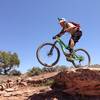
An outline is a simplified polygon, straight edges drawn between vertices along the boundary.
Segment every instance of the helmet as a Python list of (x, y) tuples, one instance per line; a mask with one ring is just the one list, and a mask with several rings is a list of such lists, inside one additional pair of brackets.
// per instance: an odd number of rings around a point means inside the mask
[(59, 23), (64, 22), (67, 20), (64, 18), (58, 18)]

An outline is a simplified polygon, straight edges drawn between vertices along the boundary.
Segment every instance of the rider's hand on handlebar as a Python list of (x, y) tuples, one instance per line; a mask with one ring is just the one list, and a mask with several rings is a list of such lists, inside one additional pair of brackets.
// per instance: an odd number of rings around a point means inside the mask
[(52, 38), (54, 39), (59, 38), (61, 36), (57, 35)]

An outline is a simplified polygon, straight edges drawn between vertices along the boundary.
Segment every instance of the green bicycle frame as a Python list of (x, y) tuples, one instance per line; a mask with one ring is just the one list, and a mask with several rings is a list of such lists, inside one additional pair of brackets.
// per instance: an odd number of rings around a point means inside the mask
[(63, 41), (59, 38), (57, 38), (56, 40), (56, 44), (57, 42), (60, 46), (64, 54), (65, 54), (65, 49), (67, 49), (67, 51), (69, 47), (67, 46), (69, 45), (65, 45)]
[[(57, 38), (55, 43), (58, 43), (60, 46), (65, 56), (66, 51), (65, 53), (66, 48), (68, 50), (69, 46), (68, 48), (68, 45), (65, 45), (63, 41), (59, 38)], [(73, 52), (73, 59), (77, 61), (83, 61), (84, 59), (84, 57), (79, 55), (75, 55), (77, 54), (74, 52)]]

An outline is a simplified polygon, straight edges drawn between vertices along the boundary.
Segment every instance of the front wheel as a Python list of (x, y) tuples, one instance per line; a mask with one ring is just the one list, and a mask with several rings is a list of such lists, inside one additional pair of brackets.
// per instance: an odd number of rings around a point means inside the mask
[(82, 49), (76, 49), (75, 51), (74, 49), (73, 59), (74, 59), (72, 63), (73, 63), (74, 67), (85, 67), (85, 66), (89, 67), (90, 65), (91, 59), (89, 54), (86, 50)]
[(60, 57), (60, 53), (59, 50), (54, 44), (50, 43), (45, 43), (43, 44), (37, 49), (36, 54), (37, 60), (38, 58), (39, 63), (46, 67), (51, 67), (57, 64), (58, 61)]

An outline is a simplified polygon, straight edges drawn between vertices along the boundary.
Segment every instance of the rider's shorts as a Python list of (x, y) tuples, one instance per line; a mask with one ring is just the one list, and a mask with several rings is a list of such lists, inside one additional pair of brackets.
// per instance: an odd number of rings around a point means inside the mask
[(74, 43), (79, 42), (77, 41), (81, 38), (82, 34), (82, 31), (78, 30), (78, 31), (74, 33), (71, 37), (71, 39), (75, 40), (74, 41)]

